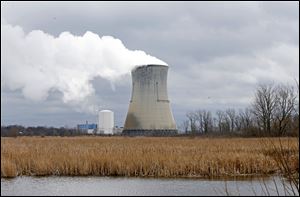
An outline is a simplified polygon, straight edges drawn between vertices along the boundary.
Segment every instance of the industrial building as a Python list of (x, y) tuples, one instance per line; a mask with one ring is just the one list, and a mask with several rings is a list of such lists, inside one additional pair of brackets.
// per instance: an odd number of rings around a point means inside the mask
[(177, 134), (177, 130), (176, 126), (175, 121), (172, 114), (170, 103), (167, 92), (167, 80), (168, 66), (162, 65), (154, 65), (145, 65), (139, 66), (132, 70), (132, 91), (131, 98), (127, 115), (123, 131), (123, 135), (128, 135), (161, 136), (172, 135)]
[(97, 129), (97, 124), (88, 124), (88, 121), (86, 121), (86, 124), (79, 124), (77, 125), (77, 129), (83, 133), (88, 134), (94, 134)]

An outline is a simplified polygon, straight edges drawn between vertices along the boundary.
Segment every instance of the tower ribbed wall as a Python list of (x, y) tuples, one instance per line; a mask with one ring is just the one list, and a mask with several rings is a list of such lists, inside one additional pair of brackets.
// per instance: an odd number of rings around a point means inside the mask
[(128, 111), (123, 131), (123, 134), (128, 135), (135, 135), (160, 136), (173, 135), (177, 133), (176, 125), (173, 117), (167, 92), (167, 80), (168, 66), (160, 65), (143, 65), (145, 66), (140, 66), (132, 70), (132, 93)]

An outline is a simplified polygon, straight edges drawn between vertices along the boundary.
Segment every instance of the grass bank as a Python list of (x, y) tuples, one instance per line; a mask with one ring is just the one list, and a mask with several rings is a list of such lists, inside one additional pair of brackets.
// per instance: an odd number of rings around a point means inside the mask
[(23, 175), (43, 176), (48, 175), (84, 176), (88, 175), (105, 176), (131, 176), (154, 177), (199, 177), (212, 178), (234, 176), (269, 175), (280, 171), (275, 158), (278, 153), (274, 150), (274, 146), (280, 146), (281, 154), (286, 155), (286, 162), (291, 170), (299, 173), (299, 145), (298, 138), (282, 138), (279, 143), (278, 138), (216, 138), (197, 138), (180, 137), (176, 138), (168, 137), (136, 137), (132, 138), (128, 137), (31, 137), (1, 138), (1, 177), (13, 177)]

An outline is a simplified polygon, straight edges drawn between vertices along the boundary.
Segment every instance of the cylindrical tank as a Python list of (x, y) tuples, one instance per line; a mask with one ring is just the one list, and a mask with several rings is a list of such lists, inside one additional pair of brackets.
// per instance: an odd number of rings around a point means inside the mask
[(131, 98), (127, 115), (123, 131), (123, 134), (128, 135), (142, 135), (157, 136), (172, 135), (177, 133), (176, 125), (173, 117), (167, 92), (167, 78), (168, 66), (162, 65), (154, 65), (145, 65), (139, 66), (132, 70), (132, 91)]
[(99, 110), (98, 123), (98, 133), (101, 134), (113, 134), (114, 120), (114, 113), (112, 111), (108, 110), (101, 110), (100, 112)]

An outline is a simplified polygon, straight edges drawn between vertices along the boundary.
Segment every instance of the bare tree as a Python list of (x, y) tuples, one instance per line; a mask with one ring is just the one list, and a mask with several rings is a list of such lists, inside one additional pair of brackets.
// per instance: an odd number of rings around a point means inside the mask
[(206, 110), (198, 110), (186, 113), (188, 119), (181, 125), (186, 133), (190, 127), (191, 134), (202, 133), (206, 134), (208, 133), (217, 131), (222, 134), (236, 132), (247, 135), (263, 135), (268, 136), (292, 134), (293, 135), (299, 135), (299, 101), (298, 97), (299, 93), (299, 85), (297, 82), (297, 92), (292, 86), (286, 85), (262, 84), (257, 87), (255, 94), (254, 100), (250, 108), (241, 109), (237, 115), (235, 108), (229, 108), (225, 110), (218, 110), (213, 118), (210, 111)]
[(235, 116), (234, 125), (235, 123), (235, 129), (237, 132), (241, 132), (242, 130), (242, 122), (243, 120), (241, 114), (241, 109), (239, 114)]
[(247, 108), (242, 112), (240, 113), (242, 114), (240, 114), (242, 118), (242, 123), (243, 123), (242, 127), (244, 128), (248, 128), (252, 126), (253, 122), (252, 113), (251, 115), (251, 110), (248, 108)]
[(286, 85), (280, 85), (276, 87), (276, 98), (275, 117), (275, 121), (274, 125), (278, 135), (283, 135), (287, 132), (287, 128), (290, 124), (291, 126), (292, 116), (293, 110), (295, 109), (296, 101), (296, 95), (294, 94), (294, 90), (292, 86)]
[(185, 120), (181, 123), (183, 124), (181, 126), (183, 130), (187, 135), (188, 131), (189, 125), (189, 120)]
[(196, 133), (203, 133), (208, 134), (206, 133), (212, 132), (213, 128), (213, 118), (211, 112), (206, 110), (198, 110), (194, 112), (188, 112), (186, 115), (188, 119), (188, 123), (185, 123), (189, 125), (191, 129), (191, 133), (195, 134)]
[(296, 98), (295, 105), (295, 114), (298, 118), (299, 116), (299, 80), (298, 82), (295, 78), (296, 88), (296, 89), (294, 93), (295, 94), (297, 99)]
[(295, 109), (293, 115), (293, 120), (292, 127), (293, 127), (292, 129), (294, 133), (298, 136), (299, 136), (299, 81), (295, 79), (296, 85), (296, 92), (295, 90), (296, 100)]
[(219, 110), (216, 112), (217, 116), (216, 120), (217, 122), (217, 126), (219, 130), (220, 133), (222, 133), (222, 122), (224, 118), (224, 112), (220, 110)]
[(276, 94), (275, 90), (274, 85), (268, 85), (264, 84), (259, 86), (256, 91), (255, 98), (253, 105), (253, 113), (256, 117), (259, 128), (262, 129), (265, 134), (271, 135), (271, 128), (272, 122), (274, 119), (274, 112), (276, 105)]
[(225, 112), (220, 110), (218, 110), (217, 113), (217, 122), (219, 130), (220, 133), (224, 133), (230, 131), (230, 121)]
[(210, 111), (203, 110), (202, 112), (203, 114), (203, 125), (204, 129), (203, 127), (204, 130), (203, 130), (205, 134), (207, 134), (212, 131), (213, 123), (212, 116)]
[(238, 117), (239, 121), (239, 129), (246, 134), (250, 134), (250, 131), (253, 131), (254, 126), (253, 121), (254, 123), (252, 113), (251, 114), (251, 109), (249, 108), (245, 108), (244, 110), (240, 110), (239, 113)]
[(197, 110), (195, 113), (197, 123), (198, 121), (198, 126), (197, 131), (198, 129), (199, 133), (203, 133), (204, 131), (204, 123), (203, 119), (204, 119), (203, 115), (203, 111), (202, 110)]
[(230, 108), (226, 110), (226, 113), (228, 118), (230, 122), (230, 131), (233, 132), (235, 127), (235, 117), (236, 117), (235, 113), (235, 109), (232, 109)]
[(213, 125), (213, 121), (212, 116), (210, 111), (204, 110), (198, 110), (197, 112), (199, 123), (199, 127), (201, 130), (201, 132), (206, 134), (212, 131)]
[(195, 134), (196, 130), (196, 116), (194, 112), (188, 112), (186, 115), (189, 121), (191, 130), (191, 133)]

